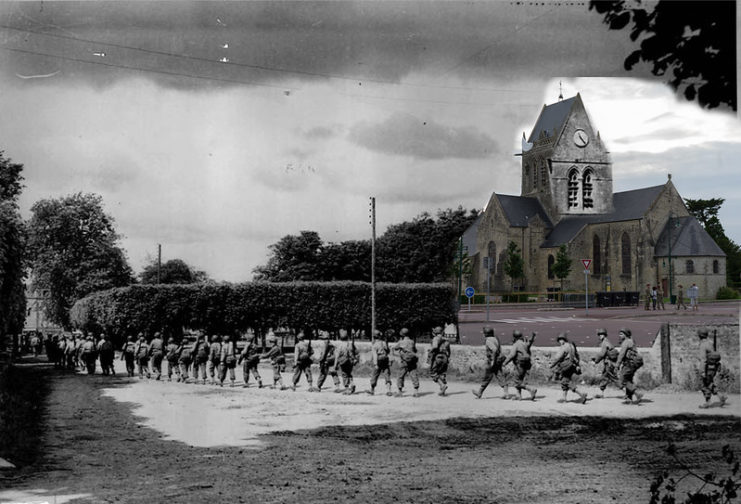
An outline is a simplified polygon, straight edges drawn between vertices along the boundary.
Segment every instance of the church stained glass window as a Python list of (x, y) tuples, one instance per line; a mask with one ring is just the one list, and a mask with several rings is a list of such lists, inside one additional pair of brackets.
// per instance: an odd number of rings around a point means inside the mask
[(578, 173), (576, 169), (572, 169), (569, 173), (568, 178), (568, 208), (578, 208), (579, 186)]
[(583, 177), (582, 192), (582, 200), (583, 208), (593, 208), (592, 189), (593, 191), (593, 181), (592, 183), (593, 173), (591, 169), (587, 169)]

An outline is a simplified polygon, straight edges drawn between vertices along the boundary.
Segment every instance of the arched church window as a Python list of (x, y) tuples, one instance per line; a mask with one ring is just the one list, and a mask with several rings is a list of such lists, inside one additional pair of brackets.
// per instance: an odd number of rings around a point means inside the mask
[(583, 208), (593, 208), (593, 201), (592, 197), (593, 185), (593, 173), (591, 169), (587, 169), (584, 174), (583, 178), (582, 189), (582, 200)]
[(555, 276), (553, 272), (553, 268), (555, 261), (555, 259), (553, 255), (549, 255), (548, 258), (548, 264), (547, 271), (548, 279), (553, 279)]
[(593, 274), (597, 275), (601, 274), (601, 249), (599, 236), (595, 235), (593, 238), (593, 251), (592, 255), (593, 263)]
[(569, 172), (568, 177), (568, 208), (577, 208), (578, 206), (579, 186), (578, 173), (575, 168)]
[(627, 233), (623, 233), (621, 243), (622, 275), (631, 275), (632, 266), (631, 263), (631, 241), (629, 236)]
[(719, 273), (719, 261), (717, 260), (713, 260), (712, 267), (714, 275)]
[(693, 260), (687, 260), (686, 263), (686, 273), (690, 274), (695, 272), (694, 264)]

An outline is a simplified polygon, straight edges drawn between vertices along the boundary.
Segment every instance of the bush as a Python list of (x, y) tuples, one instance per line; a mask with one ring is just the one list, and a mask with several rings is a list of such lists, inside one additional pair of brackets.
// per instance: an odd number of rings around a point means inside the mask
[(739, 299), (739, 292), (735, 289), (730, 287), (724, 286), (719, 289), (717, 294), (716, 299), (720, 300), (733, 299)]
[[(183, 328), (200, 329), (210, 333), (224, 334), (251, 328), (261, 335), (269, 328), (316, 329), (335, 332), (341, 329), (365, 329), (368, 335), (371, 322), (371, 284), (361, 282), (295, 282), (287, 283), (251, 282), (240, 284), (136, 285), (98, 292), (77, 301), (70, 311), (70, 318), (75, 326), (94, 332), (105, 331), (118, 342), (131, 333), (162, 331), (177, 338), (181, 337)], [(377, 325), (379, 329), (408, 327), (415, 335), (436, 326), (457, 321), (454, 290), (447, 284), (376, 284)]]

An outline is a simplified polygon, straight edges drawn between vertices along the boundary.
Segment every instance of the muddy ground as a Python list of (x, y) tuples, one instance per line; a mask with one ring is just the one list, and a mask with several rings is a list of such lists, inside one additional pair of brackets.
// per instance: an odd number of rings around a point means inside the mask
[[(307, 431), (286, 431), (260, 436), (261, 447), (195, 447), (183, 442), (163, 439), (162, 433), (139, 424), (130, 404), (118, 402), (101, 390), (113, 387), (130, 387), (128, 379), (67, 374), (47, 368), (28, 368), (34, 380), (46, 380), (48, 387), (39, 387), (42, 405), (39, 432), (28, 424), (29, 436), (36, 436), (37, 451), (0, 453), (1, 457), (20, 463), (16, 470), (0, 472), (0, 502), (206, 502), (323, 502), (506, 503), (529, 502), (567, 503), (648, 502), (651, 479), (665, 469), (677, 477), (685, 474), (665, 451), (668, 443), (675, 443), (681, 457), (702, 474), (712, 471), (727, 472), (720, 458), (721, 446), (728, 444), (741, 453), (741, 422), (738, 416), (685, 415), (668, 417), (628, 418), (559, 415), (462, 418), (356, 426), (329, 426)], [(208, 424), (204, 429), (219, 429), (218, 425)], [(193, 401), (194, 415), (201, 405)]]

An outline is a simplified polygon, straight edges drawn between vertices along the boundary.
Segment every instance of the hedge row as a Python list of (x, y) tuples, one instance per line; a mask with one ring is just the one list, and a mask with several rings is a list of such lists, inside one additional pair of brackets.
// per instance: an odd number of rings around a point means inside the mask
[[(365, 329), (368, 335), (371, 322), (371, 285), (363, 282), (299, 282), (285, 283), (252, 282), (239, 284), (137, 285), (98, 292), (77, 301), (70, 311), (72, 325), (93, 332), (104, 331), (118, 340), (131, 333), (162, 331), (177, 338), (181, 336), (183, 328), (203, 330), (211, 334), (225, 334), (252, 329), (261, 334), (269, 328), (316, 329), (334, 332), (340, 329)], [(449, 284), (376, 284), (377, 325), (379, 329), (408, 327), (413, 333), (428, 331), (434, 326), (457, 321), (454, 289)]]

